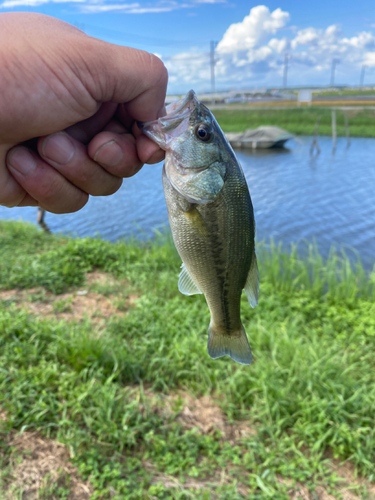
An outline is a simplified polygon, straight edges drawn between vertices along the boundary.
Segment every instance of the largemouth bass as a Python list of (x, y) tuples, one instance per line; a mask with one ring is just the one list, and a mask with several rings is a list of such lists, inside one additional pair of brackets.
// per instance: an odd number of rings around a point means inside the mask
[(252, 360), (251, 351), (240, 316), (240, 302), (243, 288), (252, 307), (258, 302), (259, 282), (254, 240), (255, 228), (253, 209), (248, 187), (241, 167), (231, 147), (212, 114), (207, 107), (197, 100), (194, 92), (190, 91), (184, 99), (168, 106), (166, 116), (152, 122), (138, 124), (141, 130), (166, 152), (163, 174), (163, 185), (174, 243), (183, 262), (178, 284), (179, 291), (187, 295), (204, 293), (211, 314), (207, 350), (212, 359), (228, 355), (240, 364), (250, 364)]

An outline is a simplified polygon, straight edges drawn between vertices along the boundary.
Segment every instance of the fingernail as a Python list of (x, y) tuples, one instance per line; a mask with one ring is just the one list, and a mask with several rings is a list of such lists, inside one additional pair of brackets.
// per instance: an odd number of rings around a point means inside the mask
[(121, 148), (117, 142), (113, 140), (111, 140), (100, 147), (97, 151), (94, 157), (94, 161), (95, 161), (103, 165), (112, 167), (118, 164), (122, 160), (123, 156), (123, 152)]
[(49, 160), (61, 165), (67, 164), (72, 158), (74, 154), (75, 149), (73, 144), (67, 133), (60, 132), (49, 136), (44, 140), (42, 147), (42, 152), (45, 157)]
[(12, 150), (8, 153), (7, 160), (7, 164), (10, 169), (13, 169), (25, 176), (31, 174), (36, 168), (37, 164), (33, 154), (23, 147), (17, 147)]
[(148, 164), (154, 164), (159, 163), (163, 160), (165, 156), (165, 152), (163, 150), (159, 149), (158, 151), (151, 155), (151, 157), (145, 162)]

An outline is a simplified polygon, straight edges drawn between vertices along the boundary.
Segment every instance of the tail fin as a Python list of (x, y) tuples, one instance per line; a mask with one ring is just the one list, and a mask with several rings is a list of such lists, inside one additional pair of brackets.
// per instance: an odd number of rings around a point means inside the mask
[(242, 325), (240, 332), (234, 332), (230, 335), (215, 331), (211, 324), (210, 324), (208, 332), (209, 334), (207, 348), (208, 353), (212, 359), (219, 358), (223, 356), (228, 355), (235, 361), (241, 364), (250, 365), (252, 361), (252, 356), (246, 333)]

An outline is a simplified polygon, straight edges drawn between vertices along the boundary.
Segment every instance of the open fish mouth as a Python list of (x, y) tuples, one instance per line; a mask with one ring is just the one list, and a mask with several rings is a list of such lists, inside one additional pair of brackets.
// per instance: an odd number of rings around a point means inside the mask
[(176, 114), (177, 115), (187, 109), (192, 107), (193, 105), (193, 109), (198, 103), (194, 90), (190, 90), (186, 96), (182, 99), (173, 102), (168, 105), (166, 109), (167, 111), (167, 116), (172, 114)]
[(186, 96), (182, 99), (171, 103), (166, 107), (167, 115), (156, 120), (148, 122), (136, 122), (142, 132), (159, 145), (163, 150), (169, 150), (171, 141), (182, 134), (187, 130), (189, 123), (189, 119), (192, 112), (199, 104), (194, 91), (190, 90)]

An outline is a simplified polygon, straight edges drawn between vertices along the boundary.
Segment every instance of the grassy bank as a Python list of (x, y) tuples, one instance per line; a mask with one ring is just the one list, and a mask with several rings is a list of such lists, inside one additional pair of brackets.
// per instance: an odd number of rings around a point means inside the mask
[[(374, 352), (375, 338), (374, 273), (369, 279), (358, 265), (353, 271), (346, 260), (333, 253), (325, 264), (314, 249), (302, 261), (294, 250), (290, 255), (259, 245), (261, 286), (259, 306), (252, 311), (243, 296), (243, 319), (255, 359), (250, 367), (240, 366), (228, 359), (211, 360), (205, 351), (209, 314), (203, 296), (185, 297), (178, 293), (177, 283), (180, 261), (168, 238), (155, 243), (112, 243), (91, 239), (72, 239), (43, 234), (30, 225), (0, 221), (0, 497), (21, 498), (27, 480), (17, 481), (19, 467), (33, 456), (20, 446), (16, 433), (22, 429), (29, 440), (39, 437), (40, 449), (56, 449), (56, 441), (63, 443), (70, 462), (53, 476), (50, 471), (41, 482), (35, 498), (156, 499), (268, 499), (311, 498), (338, 498), (350, 491), (350, 500), (375, 498), (375, 396)], [(86, 497), (73, 496), (79, 484), (86, 489)]]
[(374, 96), (375, 94), (375, 90), (373, 89), (369, 90), (357, 89), (345, 89), (341, 90), (335, 90), (337, 91), (331, 90), (321, 91), (317, 92), (313, 91), (313, 95), (318, 96), (336, 96), (334, 97), (341, 96)]
[[(271, 125), (278, 126), (298, 135), (313, 135), (317, 119), (320, 118), (319, 135), (332, 135), (331, 122), (331, 109), (311, 107), (312, 108), (303, 107), (305, 108), (287, 109), (272, 109), (252, 110), (224, 109), (214, 110), (214, 114), (224, 132), (242, 132), (249, 128), (255, 128), (261, 125)], [(354, 137), (375, 137), (375, 110), (349, 110), (348, 115), (349, 119), (350, 135)], [(337, 134), (342, 136), (345, 135), (344, 115), (341, 111), (337, 111)]]

